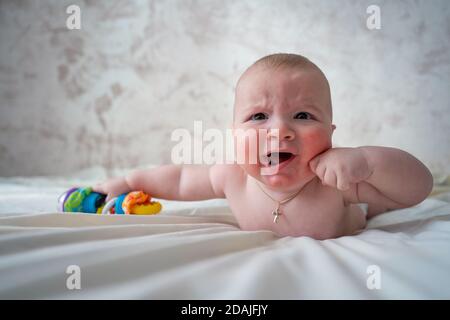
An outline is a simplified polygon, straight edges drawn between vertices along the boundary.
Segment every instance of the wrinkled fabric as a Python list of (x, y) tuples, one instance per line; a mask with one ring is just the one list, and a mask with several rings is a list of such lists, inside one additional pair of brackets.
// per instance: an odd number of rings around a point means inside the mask
[[(411, 299), (450, 298), (450, 204), (440, 200), (428, 199), (416, 207), (395, 211), (375, 217), (364, 231), (358, 235), (320, 241), (305, 237), (279, 237), (269, 231), (246, 232), (239, 229), (227, 206), (220, 202), (188, 203), (175, 203), (179, 208), (166, 210), (157, 216), (106, 216), (77, 213), (28, 213), (5, 215), (0, 218), (0, 298), (7, 299), (25, 298), (38, 299)], [(71, 265), (79, 266), (81, 290), (68, 290), (67, 283), (70, 273), (65, 273)], [(378, 268), (380, 289), (369, 289), (374, 265)]]

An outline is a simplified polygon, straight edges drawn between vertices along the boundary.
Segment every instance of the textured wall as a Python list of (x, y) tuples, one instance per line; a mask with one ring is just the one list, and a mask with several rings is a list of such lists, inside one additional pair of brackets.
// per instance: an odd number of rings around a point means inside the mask
[[(170, 162), (171, 141), (170, 134), (174, 128), (183, 127), (193, 130), (193, 120), (204, 120), (204, 127), (225, 128), (231, 121), (234, 85), (239, 75), (251, 62), (264, 55), (275, 52), (296, 52), (306, 55), (323, 69), (331, 82), (336, 129), (333, 142), (338, 146), (379, 145), (400, 147), (419, 157), (434, 171), (450, 171), (450, 4), (447, 0), (421, 1), (299, 1), (238, 0), (234, 1), (166, 1), (10, 1), (0, 0), (0, 176), (58, 174), (98, 165), (109, 169)], [(67, 16), (65, 9), (71, 3), (81, 7), (82, 30), (68, 30), (65, 24)], [(381, 30), (371, 30), (366, 27), (366, 9), (372, 3), (381, 7)]]

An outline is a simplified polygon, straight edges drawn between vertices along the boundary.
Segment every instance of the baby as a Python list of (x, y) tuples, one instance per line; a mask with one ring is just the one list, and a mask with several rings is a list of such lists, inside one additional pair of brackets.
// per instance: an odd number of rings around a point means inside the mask
[[(329, 85), (325, 76), (317, 66), (305, 57), (294, 54), (273, 54), (260, 59), (247, 69), (238, 81), (235, 94), (233, 132), (255, 130), (266, 132), (265, 141), (257, 141), (258, 160), (252, 162), (250, 148), (244, 147), (245, 157), (243, 163), (207, 165), (168, 165), (146, 170), (136, 171), (125, 177), (114, 178), (94, 186), (95, 191), (108, 194), (108, 198), (133, 190), (143, 190), (155, 198), (171, 200), (203, 200), (215, 198), (226, 198), (242, 230), (270, 230), (282, 236), (307, 236), (317, 239), (326, 239), (355, 234), (366, 226), (366, 220), (389, 210), (408, 207), (420, 203), (429, 195), (433, 182), (429, 170), (413, 156), (399, 149), (373, 146), (350, 148), (332, 148), (332, 135), (336, 127), (332, 122), (332, 105)], [(361, 207), (366, 203), (366, 211)]]

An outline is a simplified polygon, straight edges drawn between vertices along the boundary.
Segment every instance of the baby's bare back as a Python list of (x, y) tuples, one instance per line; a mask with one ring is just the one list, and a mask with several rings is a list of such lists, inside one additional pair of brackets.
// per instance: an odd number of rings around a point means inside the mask
[(282, 236), (307, 236), (317, 239), (326, 239), (353, 234), (364, 227), (366, 223), (365, 215), (358, 205), (345, 205), (342, 194), (339, 190), (322, 185), (316, 177), (305, 185), (295, 198), (280, 206), (281, 214), (275, 224), (273, 212), (277, 208), (277, 203), (268, 197), (260, 188), (251, 176), (237, 174), (235, 179), (230, 179), (225, 192), (230, 206), (242, 230), (270, 230)]

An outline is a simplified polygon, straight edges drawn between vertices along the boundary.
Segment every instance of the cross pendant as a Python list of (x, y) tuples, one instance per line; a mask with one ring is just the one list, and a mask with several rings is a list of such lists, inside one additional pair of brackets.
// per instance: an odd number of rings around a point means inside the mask
[(277, 206), (277, 207), (272, 213), (274, 217), (273, 223), (277, 223), (280, 215), (282, 215), (281, 211), (279, 210), (279, 206)]

